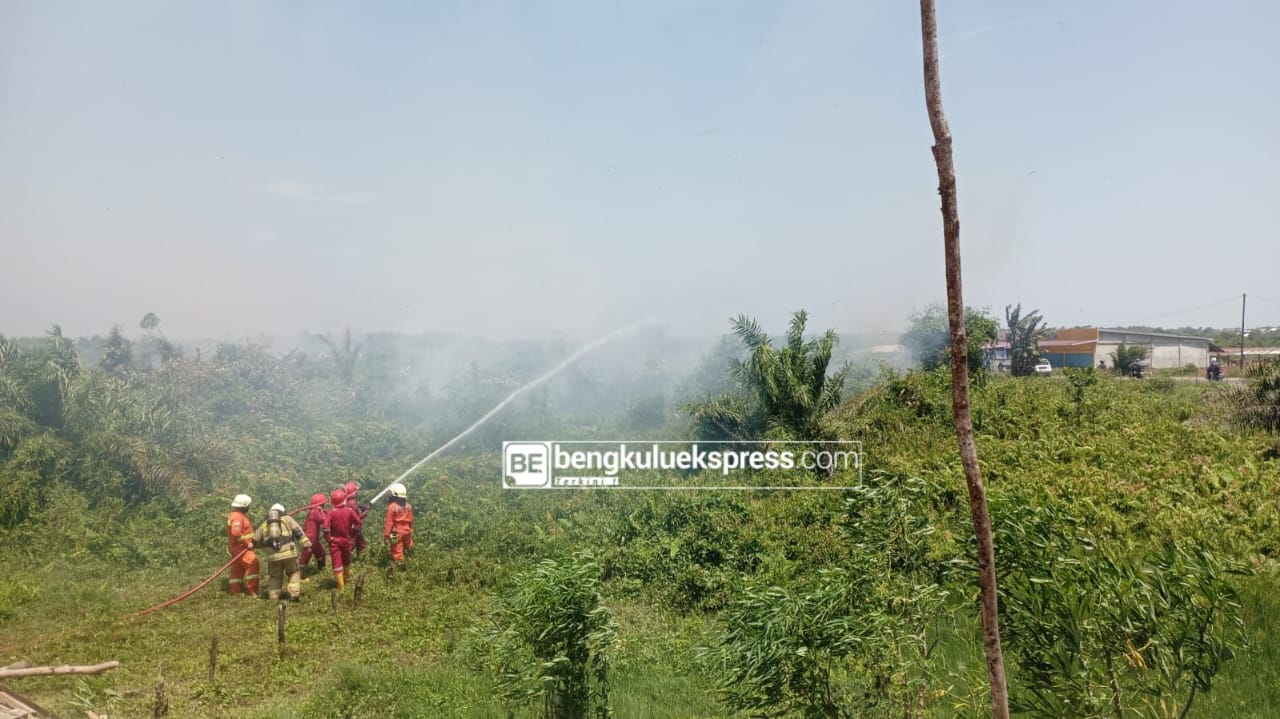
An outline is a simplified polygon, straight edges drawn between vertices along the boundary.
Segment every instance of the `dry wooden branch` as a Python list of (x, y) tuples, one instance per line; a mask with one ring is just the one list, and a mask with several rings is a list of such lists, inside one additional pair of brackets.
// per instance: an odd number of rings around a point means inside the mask
[(14, 668), (0, 669), (0, 678), (11, 678), (44, 675), (98, 674), (119, 666), (119, 661), (111, 661), (94, 665), (69, 665)]
[(937, 170), (943, 217), (948, 319), (950, 324), (953, 416), (969, 497), (970, 511), (977, 543), (983, 636), (990, 686), (993, 718), (1008, 719), (1009, 715), (1006, 678), (998, 622), (998, 599), (993, 536), (985, 491), (978, 462), (969, 404), (967, 339), (964, 318), (956, 178), (952, 150), (952, 139), (943, 109), (940, 84), (935, 0), (921, 0), (921, 14), (926, 105), (934, 139), (933, 154)]

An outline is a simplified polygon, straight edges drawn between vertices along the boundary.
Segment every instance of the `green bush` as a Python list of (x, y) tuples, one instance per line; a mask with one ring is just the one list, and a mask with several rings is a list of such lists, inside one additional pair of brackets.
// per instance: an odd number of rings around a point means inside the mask
[(616, 626), (607, 607), (602, 606), (599, 592), (601, 569), (587, 554), (576, 554), (571, 560), (544, 560), (530, 570), (516, 576), (510, 588), (500, 596), (499, 605), (473, 637), (477, 643), (476, 660), (496, 673), (497, 687), (505, 699), (518, 704), (541, 700), (544, 719), (585, 719), (590, 716), (607, 717), (611, 715), (608, 695), (609, 669), (608, 654), (616, 639)]

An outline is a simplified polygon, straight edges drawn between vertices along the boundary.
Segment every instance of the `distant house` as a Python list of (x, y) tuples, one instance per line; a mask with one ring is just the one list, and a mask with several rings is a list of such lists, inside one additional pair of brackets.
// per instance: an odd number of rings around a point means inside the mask
[(908, 353), (902, 344), (884, 344), (872, 346), (862, 350), (857, 354), (864, 354), (874, 361), (883, 364), (896, 367), (905, 366), (909, 361)]
[(1011, 367), (1012, 360), (1011, 351), (1011, 346), (1008, 340), (1008, 329), (999, 329), (996, 340), (988, 344), (984, 349), (987, 368), (994, 371), (1008, 371)]
[[(1247, 362), (1265, 359), (1280, 359), (1280, 347), (1245, 347), (1244, 352), (1244, 357)], [(1214, 351), (1213, 353), (1222, 363), (1239, 362), (1241, 355), (1241, 348), (1222, 348)]]
[(1148, 358), (1143, 365), (1155, 369), (1179, 368), (1189, 365), (1201, 368), (1208, 366), (1210, 353), (1222, 351), (1208, 339), (1203, 337), (1154, 333), (1092, 327), (1081, 327), (1058, 330), (1052, 339), (1039, 340), (1040, 354), (1056, 368), (1097, 366), (1100, 361), (1111, 367), (1113, 363), (1112, 355), (1121, 344), (1142, 346), (1148, 348)]

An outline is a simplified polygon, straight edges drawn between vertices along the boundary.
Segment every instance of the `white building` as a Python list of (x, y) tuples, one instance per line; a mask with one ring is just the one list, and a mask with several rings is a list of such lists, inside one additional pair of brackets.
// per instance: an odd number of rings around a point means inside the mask
[(1113, 362), (1112, 356), (1122, 342), (1129, 346), (1142, 346), (1148, 350), (1148, 358), (1143, 365), (1155, 369), (1181, 368), (1190, 365), (1200, 368), (1208, 366), (1210, 354), (1221, 350), (1208, 339), (1200, 337), (1089, 327), (1058, 330), (1054, 339), (1039, 341), (1040, 353), (1056, 367), (1073, 366), (1096, 366), (1102, 361), (1109, 367)]

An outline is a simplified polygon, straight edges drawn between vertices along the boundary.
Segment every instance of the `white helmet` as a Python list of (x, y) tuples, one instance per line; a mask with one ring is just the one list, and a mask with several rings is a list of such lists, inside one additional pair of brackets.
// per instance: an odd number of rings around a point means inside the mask
[(280, 503), (276, 503), (271, 506), (269, 511), (278, 513), (283, 514), (285, 511), (285, 507)]
[(393, 498), (407, 498), (407, 489), (402, 483), (396, 482), (389, 486), (389, 492)]
[(231, 505), (232, 508), (238, 508), (242, 509), (250, 507), (251, 499), (247, 494), (238, 494), (233, 499)]

